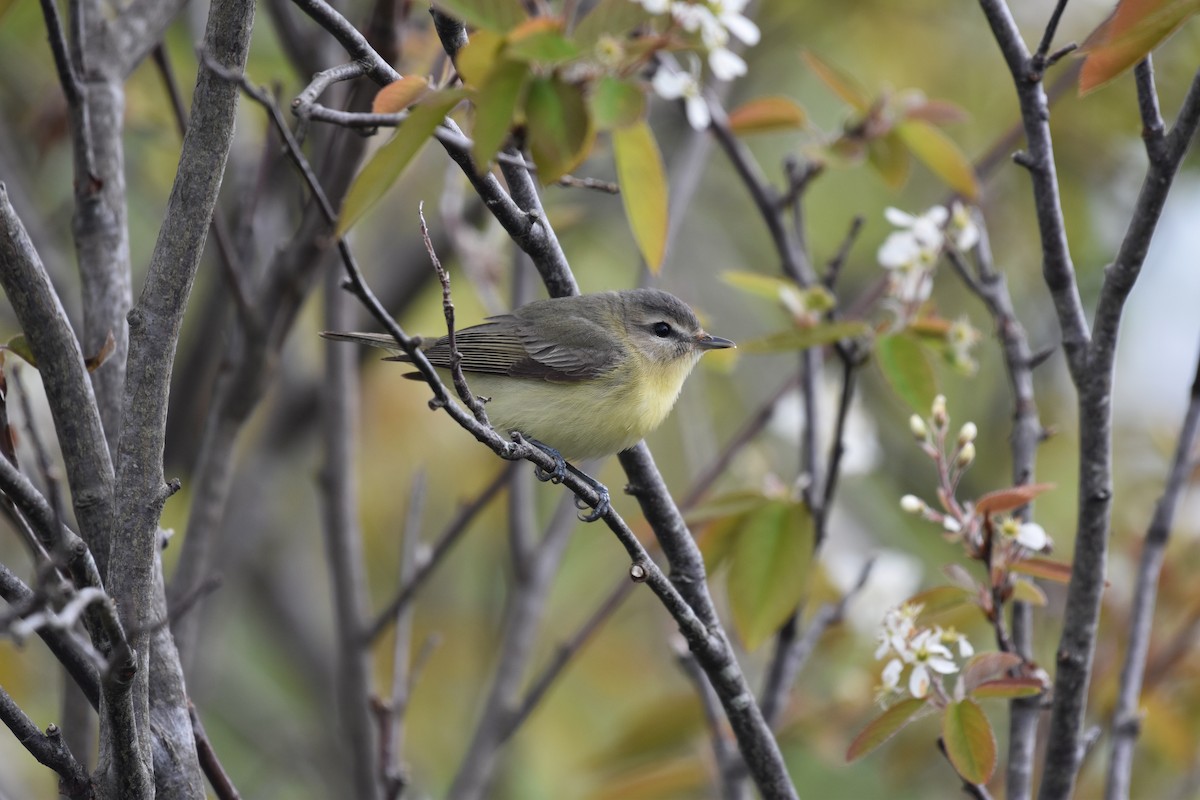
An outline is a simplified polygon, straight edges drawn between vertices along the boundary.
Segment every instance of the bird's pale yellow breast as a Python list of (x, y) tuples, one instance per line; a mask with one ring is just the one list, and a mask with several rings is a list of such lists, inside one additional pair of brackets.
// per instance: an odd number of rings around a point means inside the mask
[(671, 410), (688, 375), (699, 357), (699, 353), (687, 355), (666, 365), (657, 365), (643, 359), (633, 359), (599, 378), (578, 382), (560, 383), (531, 379), (482, 374), (468, 375), (468, 383), (475, 394), (491, 398), (486, 407), (491, 423), (500, 431), (518, 431), (560, 451), (567, 459), (584, 459), (608, 455), (630, 447), (660, 425)]

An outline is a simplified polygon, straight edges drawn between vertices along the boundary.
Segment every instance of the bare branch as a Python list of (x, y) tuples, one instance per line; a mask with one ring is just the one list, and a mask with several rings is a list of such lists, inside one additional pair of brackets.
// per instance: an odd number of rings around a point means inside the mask
[(1158, 583), (1176, 509), (1186, 488), (1191, 471), (1193, 454), (1200, 431), (1200, 359), (1198, 361), (1189, 402), (1162, 494), (1157, 503), (1144, 541), (1133, 599), (1129, 636), (1122, 668), (1116, 705), (1113, 712), (1112, 741), (1105, 793), (1106, 800), (1128, 799), (1134, 763), (1133, 757), (1140, 726), (1139, 705), (1153, 625)]
[(61, 732), (56, 725), (50, 725), (44, 735), (4, 689), (0, 686), (0, 719), (12, 732), (16, 738), (39, 762), (53, 770), (59, 775), (63, 793), (70, 798), (94, 798), (94, 792), (87, 772), (65, 745)]

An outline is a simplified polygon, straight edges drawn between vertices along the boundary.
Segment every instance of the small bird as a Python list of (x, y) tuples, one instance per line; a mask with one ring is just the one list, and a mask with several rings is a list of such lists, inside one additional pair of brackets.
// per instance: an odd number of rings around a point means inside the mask
[[(589, 459), (629, 449), (660, 424), (672, 408), (687, 377), (704, 351), (734, 347), (734, 342), (704, 332), (693, 310), (672, 294), (656, 289), (634, 289), (535, 301), (471, 327), (456, 331), (455, 341), (471, 392), (487, 399), (486, 410), (493, 427), (509, 434), (517, 432), (552, 455), (561, 466), (553, 473), (538, 472), (541, 480), (561, 480), (563, 467), (584, 477), (608, 501), (604, 488), (566, 463), (564, 459)], [(325, 338), (362, 343), (392, 351), (392, 360), (409, 361), (389, 334), (324, 332)], [(447, 336), (421, 346), (427, 358), (449, 385), (451, 352)], [(598, 505), (593, 520), (605, 511)]]

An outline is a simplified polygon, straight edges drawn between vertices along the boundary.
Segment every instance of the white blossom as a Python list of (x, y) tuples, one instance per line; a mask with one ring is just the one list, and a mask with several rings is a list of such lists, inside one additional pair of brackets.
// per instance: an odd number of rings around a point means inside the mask
[(1041, 525), (1033, 522), (1027, 522), (1020, 525), (1015, 536), (1017, 542), (1024, 547), (1036, 552), (1042, 551), (1050, 541), (1049, 537)]
[(950, 628), (945, 629), (937, 628), (939, 641), (948, 647), (952, 645), (957, 645), (958, 652), (960, 657), (965, 659), (973, 656), (975, 651), (968, 638), (951, 626)]
[(903, 662), (899, 659), (894, 657), (885, 667), (881, 675), (881, 686), (886, 691), (895, 691), (898, 687), (903, 668)]
[(659, 15), (667, 12), (671, 5), (670, 0), (631, 0), (641, 6), (649, 13), (653, 15)]
[(912, 514), (917, 514), (921, 513), (925, 510), (926, 506), (925, 502), (914, 495), (908, 494), (902, 497), (900, 501), (900, 507), (904, 512)]
[(748, 68), (745, 61), (734, 52), (724, 47), (713, 47), (708, 54), (708, 61), (713, 74), (718, 80), (727, 81), (746, 74)]
[(749, 46), (755, 45), (760, 41), (761, 33), (757, 25), (742, 13), (748, 4), (748, 0), (709, 0), (711, 6), (720, 23), (730, 35)]
[(912, 640), (907, 660), (914, 665), (909, 680), (909, 690), (914, 698), (924, 698), (928, 693), (932, 679), (930, 673), (951, 674), (958, 671), (958, 667), (952, 659), (952, 653), (937, 640), (937, 635), (934, 630), (926, 629), (918, 633)]
[(961, 202), (955, 201), (952, 206), (949, 221), (947, 228), (955, 248), (961, 252), (970, 251), (980, 240), (980, 231), (969, 208), (963, 206)]
[(701, 86), (693, 74), (664, 67), (659, 67), (652, 80), (652, 87), (658, 96), (667, 100), (683, 99), (689, 124), (696, 130), (704, 130), (709, 126), (711, 119), (707, 103), (703, 96)]

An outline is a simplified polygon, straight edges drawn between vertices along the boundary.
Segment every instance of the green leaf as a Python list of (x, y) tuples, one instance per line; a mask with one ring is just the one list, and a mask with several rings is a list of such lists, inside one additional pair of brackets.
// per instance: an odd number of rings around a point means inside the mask
[(909, 698), (900, 701), (890, 707), (880, 716), (867, 725), (852, 742), (847, 751), (846, 758), (847, 762), (852, 762), (868, 754), (888, 740), (914, 719), (917, 713), (927, 706), (926, 698)]
[(973, 165), (954, 141), (930, 123), (920, 119), (909, 119), (896, 125), (895, 132), (916, 158), (924, 164), (948, 186), (969, 200), (974, 201), (978, 199), (980, 187)]
[(455, 66), (464, 83), (473, 88), (482, 87), (501, 58), (501, 51), (505, 44), (505, 38), (499, 34), (488, 31), (476, 31), (465, 46), (461, 49), (455, 61)]
[(470, 26), (495, 32), (506, 33), (524, 21), (527, 17), (520, 0), (433, 0), (432, 4), (434, 8)]
[(1002, 678), (982, 683), (969, 692), (972, 697), (978, 699), (1010, 699), (1040, 695), (1045, 690), (1041, 681), (1035, 678)]
[(561, 21), (556, 18), (546, 17), (535, 17), (520, 25), (507, 36), (506, 57), (518, 60), (552, 65), (575, 59), (581, 54), (580, 48), (563, 35)]
[(484, 170), (503, 144), (512, 127), (514, 114), (520, 102), (522, 90), (529, 75), (529, 65), (515, 61), (503, 61), (494, 68), (482, 87), (475, 95), (475, 124), (472, 132), (474, 141), (472, 156), (478, 169)]
[(801, 350), (812, 347), (830, 344), (840, 340), (862, 336), (870, 331), (870, 327), (865, 323), (858, 321), (840, 321), (819, 324), (808, 327), (789, 329), (741, 344), (739, 348), (751, 353), (774, 353)]
[(939, 390), (935, 373), (926, 353), (915, 337), (906, 333), (899, 333), (879, 337), (876, 342), (876, 361), (888, 383), (899, 396), (918, 414), (926, 414)]
[(702, 528), (695, 539), (704, 559), (706, 573), (712, 575), (732, 554), (745, 518), (744, 513), (713, 521)]
[(612, 138), (616, 169), (624, 209), (639, 250), (651, 271), (657, 273), (663, 262), (667, 243), (669, 215), (668, 186), (660, 152), (647, 122), (641, 121), (632, 125), (614, 130)]
[(536, 78), (530, 82), (526, 98), (526, 119), (529, 148), (538, 170), (538, 178), (544, 184), (553, 183), (580, 163), (587, 155), (594, 135), (586, 103), (579, 86), (567, 83), (556, 77)]
[(607, 131), (630, 126), (642, 119), (646, 104), (646, 96), (642, 89), (636, 84), (610, 76), (604, 76), (593, 85), (589, 98), (589, 102), (593, 119), (597, 129), (601, 131)]
[(963, 779), (974, 784), (985, 784), (990, 780), (996, 765), (996, 743), (992, 729), (980, 706), (968, 698), (951, 704), (944, 710), (942, 724), (942, 736), (948, 758)]
[(883, 136), (871, 139), (867, 144), (867, 155), (869, 163), (880, 175), (890, 188), (897, 189), (903, 186), (910, 172), (911, 160), (909, 149), (905, 145), (894, 129)]
[(747, 516), (734, 544), (727, 584), (734, 624), (748, 651), (753, 651), (772, 635), (795, 611), (806, 591), (814, 544), (814, 530), (811, 516), (804, 504), (787, 500), (772, 500)]
[(782, 295), (788, 292), (796, 292), (800, 289), (795, 282), (789, 279), (752, 272), (738, 271), (725, 271), (720, 274), (721, 280), (734, 287), (761, 298), (778, 301)]
[(751, 100), (729, 113), (728, 124), (734, 133), (740, 135), (755, 133), (800, 129), (806, 125), (807, 117), (803, 108), (789, 98), (780, 96), (773, 96)]
[(685, 518), (689, 524), (697, 524), (724, 517), (739, 516), (756, 509), (770, 501), (761, 491), (753, 490), (741, 490), (720, 495), (710, 499), (687, 513)]
[(640, 5), (629, 0), (600, 0), (584, 18), (574, 27), (573, 39), (583, 47), (592, 47), (604, 36), (619, 39), (651, 18)]
[(390, 141), (381, 148), (361, 170), (348, 190), (334, 234), (340, 238), (378, 201), (397, 180), (447, 114), (465, 95), (464, 90), (448, 90), (428, 95), (419, 106), (415, 107)]

